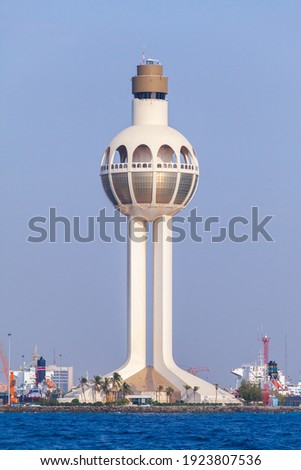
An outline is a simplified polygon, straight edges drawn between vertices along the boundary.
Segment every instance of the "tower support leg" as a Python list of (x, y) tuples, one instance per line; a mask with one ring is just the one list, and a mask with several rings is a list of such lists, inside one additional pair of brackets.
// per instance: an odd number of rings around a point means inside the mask
[(172, 234), (169, 229), (169, 225), (172, 221), (171, 217), (163, 216), (156, 219), (153, 223), (153, 364), (155, 369), (160, 372), (167, 367), (171, 367), (173, 362), (172, 355), (172, 242), (166, 239)]
[[(235, 398), (218, 387), (207, 382), (191, 374), (177, 366), (173, 359), (172, 342), (172, 216), (164, 216), (155, 220), (153, 224), (153, 364), (155, 369), (177, 387), (181, 392), (182, 399), (186, 401), (213, 402), (217, 400), (220, 402), (238, 402)], [(185, 385), (190, 386), (190, 391), (186, 390)], [(189, 315), (189, 311), (184, 313)]]
[[(134, 217), (128, 219), (127, 261), (127, 343), (127, 359), (124, 365), (116, 370), (120, 374), (123, 379), (127, 378), (146, 367), (146, 220)], [(111, 373), (105, 375), (111, 375)]]

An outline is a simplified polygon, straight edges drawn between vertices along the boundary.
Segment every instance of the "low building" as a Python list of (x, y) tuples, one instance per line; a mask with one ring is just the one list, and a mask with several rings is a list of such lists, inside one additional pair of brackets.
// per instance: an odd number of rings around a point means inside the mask
[(126, 395), (126, 398), (134, 405), (150, 405), (152, 402), (153, 401), (151, 396), (137, 395)]
[(289, 396), (285, 398), (282, 405), (285, 406), (297, 406), (297, 407), (301, 406), (301, 396)]
[[(179, 401), (181, 400), (181, 392), (175, 385), (170, 382), (158, 372), (151, 366), (148, 366), (143, 369), (137, 373), (126, 379), (127, 384), (128, 383), (133, 394), (142, 397), (150, 397), (153, 401), (157, 401), (163, 403)], [(126, 398), (130, 398), (129, 396)]]

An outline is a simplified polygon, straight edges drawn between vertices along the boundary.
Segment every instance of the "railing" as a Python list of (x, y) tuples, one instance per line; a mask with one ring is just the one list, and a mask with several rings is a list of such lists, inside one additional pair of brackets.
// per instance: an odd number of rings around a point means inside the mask
[[(188, 164), (166, 163), (157, 163), (156, 168), (161, 170), (172, 169), (176, 169), (198, 171), (198, 166)], [(110, 165), (101, 165), (101, 172), (106, 172), (110, 170), (127, 170), (130, 165), (128, 163), (114, 163)], [(151, 169), (155, 167), (152, 163), (140, 162), (133, 162), (131, 165), (131, 169)]]

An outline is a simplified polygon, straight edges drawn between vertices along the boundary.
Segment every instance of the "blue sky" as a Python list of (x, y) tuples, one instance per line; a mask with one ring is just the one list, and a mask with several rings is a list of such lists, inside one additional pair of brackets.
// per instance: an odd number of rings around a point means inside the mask
[[(292, 0), (235, 1), (225, 0), (155, 1), (122, 0), (4, 1), (0, 5), (2, 73), (0, 77), (1, 97), (1, 252), (0, 341), (7, 347), (7, 333), (12, 333), (12, 367), (19, 368), (22, 354), (30, 362), (35, 343), (48, 363), (53, 362), (54, 349), (65, 365), (75, 365), (75, 381), (88, 370), (90, 375), (101, 374), (120, 366), (126, 356), (126, 245), (118, 242), (64, 243), (61, 231), (57, 243), (28, 243), (28, 220), (36, 215), (48, 217), (49, 207), (56, 207), (58, 214), (67, 217), (80, 216), (84, 233), (88, 216), (95, 216), (105, 206), (112, 215), (113, 209), (103, 192), (98, 175), (100, 158), (111, 138), (131, 123), (131, 76), (135, 74), (145, 44), (146, 55), (160, 59), (169, 78), (169, 123), (189, 139), (198, 154), (201, 176), (197, 194), (182, 215), (195, 208), (202, 217), (219, 216), (224, 225), (236, 214), (249, 218), (252, 206), (259, 206), (260, 216), (274, 215), (267, 228), (275, 241), (271, 244), (261, 237), (258, 242), (233, 243), (229, 240), (215, 245), (205, 235), (203, 244), (188, 239), (174, 248), (174, 354), (176, 362), (183, 367), (205, 366), (211, 370), (201, 376), (225, 386), (235, 384), (230, 369), (256, 360), (262, 344), (257, 340), (263, 333), (271, 336), (270, 357), (284, 369), (286, 361), (291, 380), (298, 381), (301, 369), (299, 350), (301, 321), (300, 314), (300, 178), (301, 82), (300, 41), (301, 4)], [(151, 299), (149, 295), (149, 328), (151, 324)], [(285, 359), (285, 336), (287, 340), (287, 354)]]

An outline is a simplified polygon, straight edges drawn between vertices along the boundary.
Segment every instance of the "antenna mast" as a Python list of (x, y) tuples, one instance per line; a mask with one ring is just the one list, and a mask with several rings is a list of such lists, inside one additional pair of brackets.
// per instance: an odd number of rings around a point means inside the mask
[(263, 386), (264, 384), (263, 391), (263, 404), (268, 406), (269, 402), (270, 394), (269, 377), (268, 372), (269, 352), (269, 344), (270, 338), (266, 335), (262, 337), (262, 339), (264, 350), (264, 379)]

